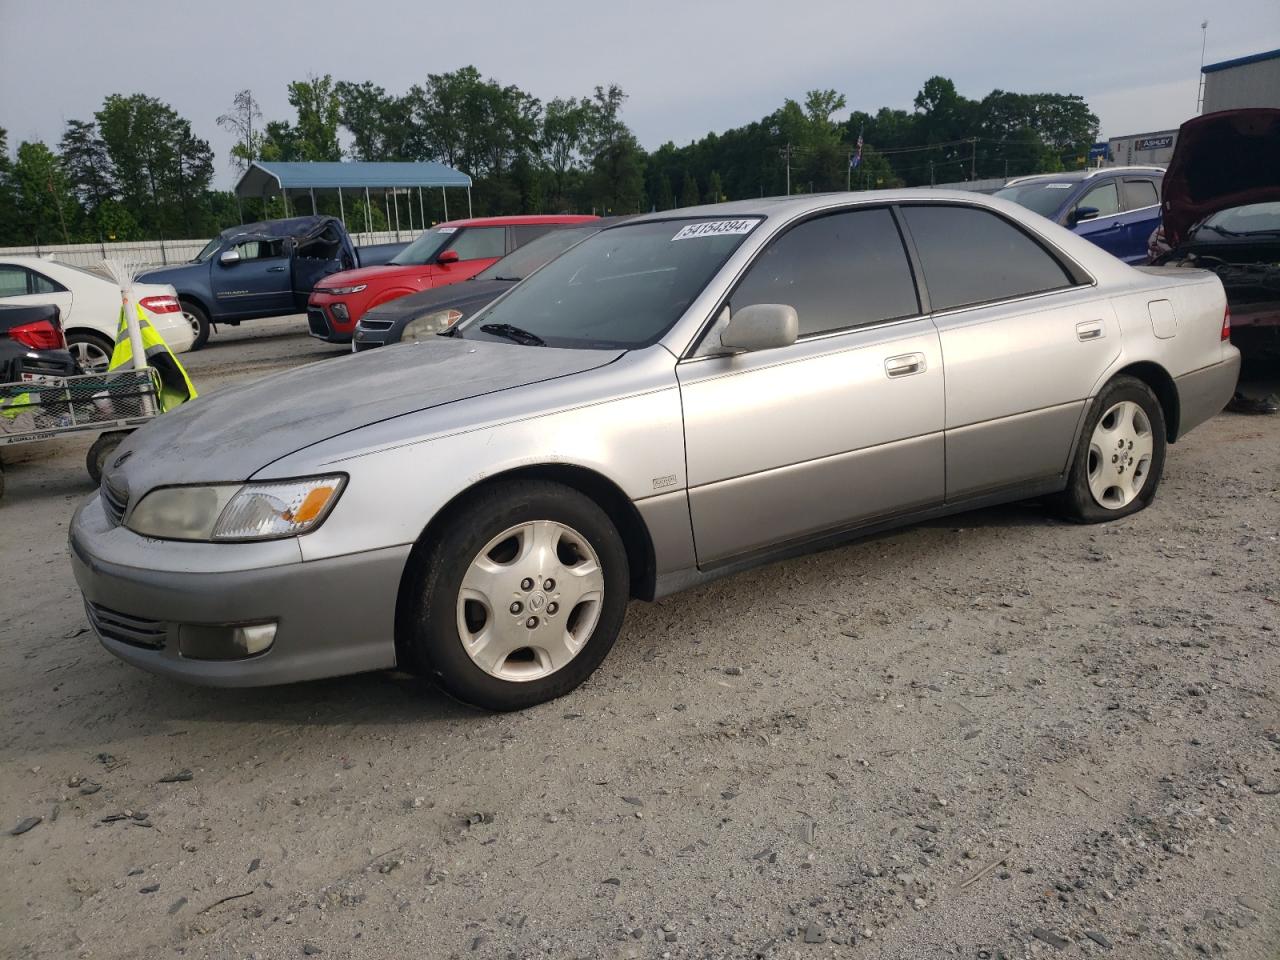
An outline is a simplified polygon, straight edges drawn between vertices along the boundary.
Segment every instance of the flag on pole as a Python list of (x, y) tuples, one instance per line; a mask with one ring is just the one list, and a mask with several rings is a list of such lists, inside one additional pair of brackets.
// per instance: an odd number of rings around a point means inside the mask
[(861, 127), (856, 143), (856, 152), (851, 156), (850, 163), (851, 169), (855, 169), (860, 166), (862, 159), (862, 152), (864, 143), (863, 134), (863, 130)]

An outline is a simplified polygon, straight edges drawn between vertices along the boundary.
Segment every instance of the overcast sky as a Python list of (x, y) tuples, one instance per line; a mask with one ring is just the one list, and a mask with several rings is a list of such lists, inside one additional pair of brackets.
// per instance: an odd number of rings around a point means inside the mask
[(249, 87), (261, 101), (265, 119), (292, 117), (285, 85), (310, 73), (374, 82), (397, 94), (432, 74), (472, 63), (483, 73), (545, 99), (589, 93), (595, 84), (619, 83), (630, 96), (623, 115), (647, 149), (751, 122), (812, 87), (834, 88), (846, 94), (850, 109), (908, 108), (924, 80), (935, 73), (951, 78), (966, 97), (979, 98), (993, 89), (1081, 94), (1102, 120), (1102, 138), (1175, 127), (1196, 111), (1203, 18), (1208, 18), (1206, 63), (1280, 47), (1280, 0), (1166, 0), (1153, 4), (1083, 0), (1050, 4), (1026, 0), (970, 3), (836, 0), (650, 0), (644, 3), (574, 0), (447, 2), (416, 0), (257, 2), (228, 0), (0, 0), (0, 126), (8, 130), (11, 151), (24, 138), (56, 143), (68, 118), (90, 119), (108, 92), (144, 92), (172, 104), (217, 151), (219, 186), (230, 186), (229, 139), (214, 123), (238, 89)]

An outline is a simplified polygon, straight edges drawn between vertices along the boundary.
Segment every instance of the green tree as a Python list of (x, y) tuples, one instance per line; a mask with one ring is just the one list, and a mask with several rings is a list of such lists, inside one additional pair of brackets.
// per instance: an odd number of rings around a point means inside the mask
[(587, 146), (592, 158), (590, 187), (591, 203), (609, 213), (616, 214), (638, 212), (645, 207), (644, 174), (645, 155), (634, 136), (620, 117), (621, 107), (627, 96), (619, 86), (611, 84), (607, 87), (597, 86), (587, 104)]
[(341, 159), (338, 131), (341, 113), (341, 103), (331, 75), (326, 74), (322, 77), (309, 75), (306, 80), (291, 82), (288, 86), (288, 101), (296, 110), (296, 121), (293, 128), (296, 137), (296, 148), (303, 161), (337, 161)]
[(546, 163), (551, 173), (554, 195), (558, 198), (566, 197), (569, 191), (570, 173), (581, 164), (581, 156), (588, 134), (590, 119), (589, 109), (585, 103), (575, 98), (563, 99), (557, 98), (547, 102), (543, 116), (541, 144)]
[(0, 128), (0, 243), (15, 245), (23, 242), (19, 229), (17, 207), (17, 189), (13, 177), (13, 165), (9, 155), (7, 132), (4, 128)]
[(670, 179), (666, 173), (660, 174), (655, 196), (655, 201), (656, 209), (662, 211), (673, 209), (676, 205)]
[(713, 170), (708, 181), (708, 188), (705, 200), (708, 203), (720, 203), (724, 198), (722, 181), (719, 172)]
[(680, 207), (686, 207), (697, 206), (700, 201), (699, 191), (696, 178), (692, 175), (686, 172), (683, 179), (680, 201)]
[(117, 191), (111, 160), (105, 143), (98, 134), (96, 123), (73, 120), (68, 121), (59, 145), (61, 164), (80, 202), (91, 215), (103, 204), (115, 198)]
[(13, 171), (13, 178), (16, 185), (16, 213), (20, 231), (34, 243), (71, 243), (67, 224), (76, 212), (74, 196), (69, 183), (56, 155), (41, 141), (26, 141), (19, 145)]

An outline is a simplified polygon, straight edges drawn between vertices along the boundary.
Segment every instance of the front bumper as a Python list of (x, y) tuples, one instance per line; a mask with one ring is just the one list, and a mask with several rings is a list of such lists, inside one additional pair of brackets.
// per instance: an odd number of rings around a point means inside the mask
[[(202, 685), (236, 687), (272, 685), (395, 667), (394, 625), (396, 598), (410, 547), (406, 545), (304, 563), (295, 539), (247, 544), (190, 544), (147, 539), (110, 522), (97, 495), (78, 510), (69, 529), (72, 569), (86, 601), (90, 621), (104, 647), (115, 656), (147, 671)], [(182, 656), (180, 635), (182, 625), (219, 625), (276, 622), (274, 643), (262, 653), (236, 660), (200, 660)]]
[(352, 319), (349, 305), (337, 297), (318, 293), (313, 293), (309, 300), (307, 309), (308, 333), (315, 338), (334, 343), (350, 343), (357, 321)]
[(356, 326), (352, 341), (352, 352), (359, 352), (399, 341), (399, 332), (394, 329), (396, 325), (394, 321), (385, 321), (365, 316)]

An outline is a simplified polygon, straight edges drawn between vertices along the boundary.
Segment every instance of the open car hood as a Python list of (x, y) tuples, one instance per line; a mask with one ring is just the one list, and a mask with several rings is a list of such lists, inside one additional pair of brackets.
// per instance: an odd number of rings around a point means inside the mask
[(1191, 119), (1181, 126), (1174, 152), (1163, 181), (1163, 207), (1162, 220), (1165, 240), (1171, 247), (1182, 243), (1193, 226), (1218, 211), (1243, 205), (1280, 200), (1280, 109), (1251, 108), (1218, 112)]

